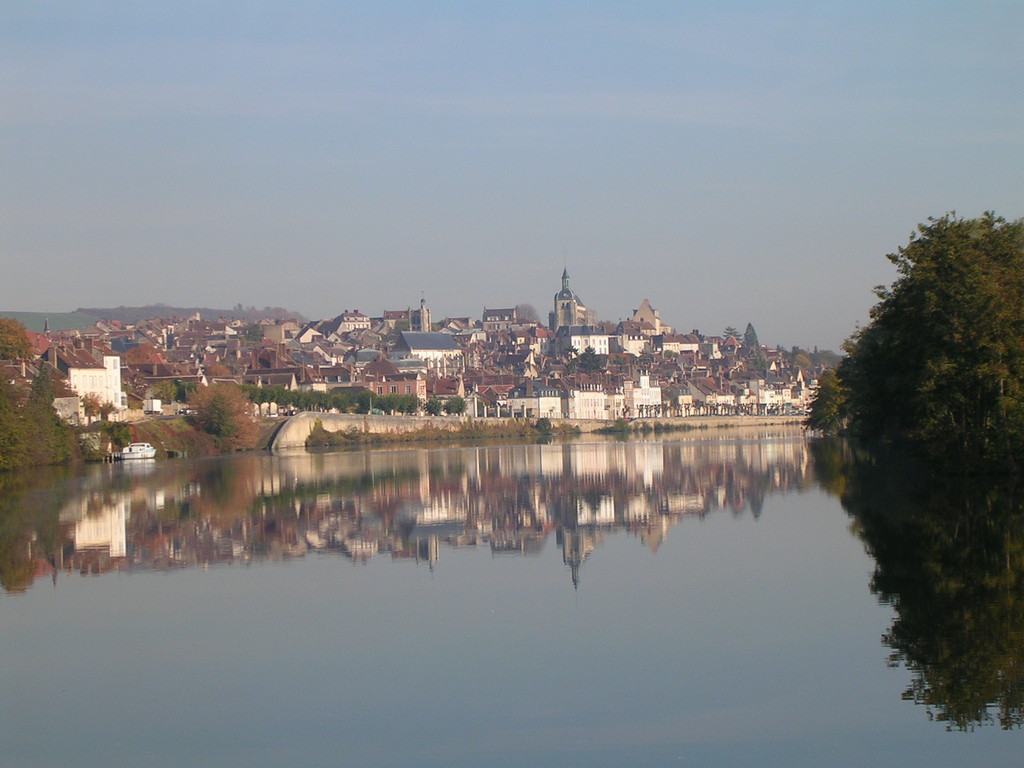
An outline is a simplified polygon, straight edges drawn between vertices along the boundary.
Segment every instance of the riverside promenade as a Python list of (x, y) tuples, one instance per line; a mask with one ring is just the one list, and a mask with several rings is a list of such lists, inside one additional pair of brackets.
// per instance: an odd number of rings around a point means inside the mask
[[(465, 416), (398, 416), (302, 412), (287, 419), (276, 432), (270, 445), (271, 450), (302, 448), (318, 423), (328, 432), (356, 431), (365, 434), (406, 434), (428, 429), (456, 432), (471, 421), (490, 425), (515, 424), (518, 420), (506, 418), (475, 419)], [(687, 417), (645, 418), (631, 421), (630, 428), (637, 431), (656, 424), (668, 430), (697, 430), (776, 426), (800, 427), (806, 417), (798, 416), (693, 416)], [(571, 428), (582, 433), (594, 433), (612, 426), (614, 422), (606, 420), (551, 419), (553, 429)]]

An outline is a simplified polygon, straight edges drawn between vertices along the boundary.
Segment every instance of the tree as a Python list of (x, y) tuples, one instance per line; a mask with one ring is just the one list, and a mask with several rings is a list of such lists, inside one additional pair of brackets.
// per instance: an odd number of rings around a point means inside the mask
[(175, 401), (178, 391), (175, 382), (168, 380), (164, 380), (158, 382), (152, 386), (151, 390), (153, 398), (159, 399), (164, 403), (169, 403)]
[(516, 305), (515, 309), (517, 318), (521, 321), (528, 322), (539, 322), (539, 316), (537, 311), (533, 305), (526, 303)]
[(440, 415), (443, 409), (443, 404), (438, 398), (432, 397), (426, 402), (424, 407), (427, 413), (428, 414), (434, 416)]
[(25, 407), (25, 414), (33, 435), (27, 447), (28, 454), (26, 464), (31, 465), (67, 463), (75, 457), (75, 441), (72, 429), (57, 414), (53, 405), (55, 395), (52, 369), (47, 365), (43, 365), (33, 380)]
[(89, 423), (100, 414), (102, 405), (99, 397), (93, 393), (88, 393), (80, 398), (84, 414)]
[(9, 318), (0, 318), (0, 359), (7, 360), (13, 360), (27, 358), (32, 355), (32, 347), (25, 328), (19, 321)]
[(210, 376), (219, 377), (230, 376), (232, 372), (222, 361), (216, 360), (205, 366), (205, 373)]
[(875, 289), (880, 301), (872, 310), (870, 323), (846, 343), (847, 356), (838, 369), (839, 384), (844, 388), (851, 430), (870, 439), (905, 441), (940, 466), (962, 470), (1020, 469), (1024, 454), (1024, 219), (1012, 223), (989, 212), (977, 219), (962, 219), (950, 214), (921, 225), (905, 247), (888, 256), (899, 274), (891, 287)]
[(192, 412), (189, 417), (190, 421), (200, 429), (216, 438), (225, 450), (242, 450), (255, 447), (258, 431), (257, 426), (250, 415), (250, 402), (240, 387), (234, 384), (227, 383), (198, 387), (188, 395), (188, 404)]
[(588, 346), (574, 361), (576, 368), (584, 373), (596, 373), (605, 369), (607, 362), (607, 357), (602, 355), (598, 355), (593, 348)]
[(460, 396), (454, 396), (445, 401), (444, 406), (445, 412), (450, 415), (460, 415), (464, 413), (466, 409), (466, 400)]
[(77, 446), (73, 429), (59, 418), (53, 406), (54, 390), (50, 367), (43, 366), (33, 381), (31, 390), (25, 398), (7, 381), (0, 376), (0, 470), (39, 465), (66, 463), (78, 457)]
[(739, 330), (732, 326), (729, 326), (724, 329), (723, 336), (726, 340), (730, 337), (734, 337), (739, 338), (740, 335)]
[(115, 422), (105, 421), (100, 426), (101, 434), (105, 435), (111, 443), (111, 447), (116, 450), (120, 450), (132, 442), (132, 434), (131, 427), (127, 424), (123, 422)]
[(30, 432), (19, 398), (14, 388), (4, 376), (0, 376), (0, 471), (13, 469), (25, 465), (28, 441)]
[(743, 337), (743, 342), (744, 346), (753, 349), (757, 348), (760, 346), (757, 334), (752, 323), (748, 322)]
[(807, 422), (811, 428), (833, 433), (837, 433), (845, 429), (847, 420), (846, 393), (834, 370), (830, 369), (823, 372), (818, 379), (818, 388), (816, 396), (811, 405), (811, 414)]

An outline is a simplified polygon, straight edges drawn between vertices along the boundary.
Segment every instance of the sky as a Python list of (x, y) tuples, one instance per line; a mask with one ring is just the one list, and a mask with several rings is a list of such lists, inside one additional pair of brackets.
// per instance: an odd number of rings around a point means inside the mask
[(896, 278), (886, 255), (907, 243), (917, 224), (952, 211), (969, 218), (990, 210), (1011, 220), (1024, 216), (1024, 6), (1017, 0), (842, 2), (260, 2), (62, 2), (6, 0), (0, 11), (0, 311), (58, 311), (118, 305), (283, 306), (315, 319), (358, 308), (370, 316), (427, 302), (435, 319), (527, 303), (545, 320), (565, 267), (581, 300), (603, 320), (626, 319), (645, 297), (675, 328), (713, 334), (752, 322), (762, 343), (834, 349), (869, 317), (874, 287)]

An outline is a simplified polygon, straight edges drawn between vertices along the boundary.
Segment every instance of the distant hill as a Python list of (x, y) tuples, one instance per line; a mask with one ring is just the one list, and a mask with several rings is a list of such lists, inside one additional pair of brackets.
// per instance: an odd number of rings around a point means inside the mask
[(215, 320), (222, 318), (229, 320), (239, 319), (248, 322), (255, 322), (266, 317), (278, 320), (294, 319), (301, 323), (306, 321), (301, 314), (278, 307), (260, 309), (252, 308), (217, 309), (197, 307), (174, 307), (162, 304), (156, 304), (142, 307), (92, 308), (80, 308), (73, 312), (32, 312), (0, 311), (0, 317), (13, 318), (22, 323), (28, 331), (41, 333), (48, 322), (50, 331), (69, 330), (82, 330), (94, 325), (100, 320), (114, 320), (129, 324), (133, 324), (145, 319), (157, 317), (170, 318), (175, 317), (186, 318), (198, 313), (204, 320)]
[(79, 308), (75, 312), (105, 320), (114, 320), (129, 324), (133, 324), (145, 319), (158, 317), (167, 318), (177, 317), (186, 318), (199, 313), (204, 320), (216, 320), (222, 318), (226, 320), (241, 320), (252, 323), (269, 317), (276, 320), (295, 319), (302, 322), (306, 319), (300, 314), (280, 307), (267, 307), (260, 309), (238, 305), (232, 309), (219, 309), (204, 307), (175, 307), (162, 304), (155, 304), (141, 307), (91, 308)]
[(82, 330), (93, 325), (101, 318), (81, 311), (71, 313), (63, 312), (16, 312), (0, 311), (0, 317), (12, 318), (22, 323), (28, 331), (42, 333), (47, 322), (51, 331), (66, 330)]

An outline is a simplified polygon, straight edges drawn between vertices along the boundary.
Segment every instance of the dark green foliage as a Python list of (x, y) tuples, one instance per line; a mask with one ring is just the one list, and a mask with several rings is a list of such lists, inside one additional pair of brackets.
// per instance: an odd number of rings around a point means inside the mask
[(14, 390), (4, 377), (0, 377), (0, 470), (7, 470), (26, 465), (25, 459), (27, 447), (28, 426)]
[(748, 322), (743, 337), (743, 342), (744, 346), (751, 349), (759, 347), (759, 342), (757, 334), (752, 323)]
[(78, 458), (78, 450), (74, 430), (60, 419), (53, 407), (53, 384), (49, 367), (44, 366), (35, 378), (28, 396), (24, 397), (5, 381), (0, 381), (0, 470), (8, 470), (20, 467), (66, 463)]
[(978, 219), (966, 220), (949, 215), (920, 226), (908, 245), (888, 257), (900, 274), (891, 287), (876, 290), (881, 301), (872, 309), (871, 322), (847, 343), (848, 358), (839, 366), (839, 380), (847, 400), (845, 414), (853, 431), (874, 440), (907, 441), (939, 467), (972, 471), (1020, 471), (1024, 457), (1024, 223), (1006, 221), (989, 213)]
[(419, 409), (419, 400), (415, 395), (389, 394), (374, 398), (373, 404), (375, 410), (380, 410), (387, 414), (411, 414), (416, 413)]
[(72, 428), (59, 418), (53, 406), (54, 392), (51, 369), (44, 364), (33, 381), (25, 407), (26, 415), (34, 431), (28, 443), (29, 465), (68, 463), (76, 457), (76, 440)]
[(848, 413), (846, 393), (835, 371), (830, 369), (825, 371), (819, 376), (817, 394), (811, 406), (811, 414), (807, 421), (809, 427), (831, 433), (838, 433), (846, 428)]
[(132, 442), (132, 431), (128, 424), (121, 422), (117, 422), (103, 421), (100, 426), (100, 432), (107, 437), (114, 448), (119, 449), (123, 448)]
[(926, 708), (931, 718), (954, 730), (969, 731), (989, 723), (1008, 730), (1024, 726), (1024, 498), (1015, 478), (994, 478), (984, 483), (949, 476), (938, 478), (907, 461), (904, 453), (862, 450), (836, 439), (811, 442), (817, 478), (825, 489), (838, 495), (855, 523), (852, 527), (875, 561), (870, 590), (893, 611), (892, 624), (881, 640), (891, 649), (890, 665), (903, 665), (913, 676), (902, 697)]
[(590, 374), (599, 372), (605, 370), (607, 363), (607, 356), (603, 355), (598, 355), (592, 347), (587, 347), (582, 353), (571, 361), (570, 367), (581, 372)]
[(465, 399), (459, 396), (455, 396), (450, 398), (445, 402), (444, 407), (445, 413), (452, 415), (460, 415), (464, 413), (466, 409), (466, 403)]
[(283, 408), (295, 408), (299, 410), (353, 412), (359, 408), (359, 403), (363, 403), (361, 412), (367, 413), (370, 394), (363, 389), (358, 396), (350, 392), (337, 389), (327, 392), (320, 392), (301, 390), (289, 390), (279, 386), (261, 387), (243, 384), (242, 389), (251, 401), (258, 404), (267, 403), (276, 403)]
[(414, 395), (374, 395), (365, 389), (356, 391), (337, 389), (326, 392), (320, 392), (300, 390), (293, 391), (278, 387), (268, 387), (262, 388), (248, 385), (243, 388), (250, 399), (256, 403), (268, 403), (273, 402), (282, 407), (310, 411), (369, 414), (371, 410), (386, 413), (415, 413), (420, 407), (418, 398)]
[(752, 370), (758, 372), (766, 372), (768, 364), (767, 358), (763, 351), (759, 350), (750, 358), (750, 365)]
[(395, 432), (391, 431), (381, 432), (362, 431), (354, 427), (336, 431), (328, 431), (320, 421), (316, 421), (306, 442), (306, 447), (334, 447), (361, 444), (380, 444), (494, 438), (550, 437), (538, 431), (536, 426), (525, 420), (490, 420), (478, 421), (470, 419), (458, 422), (453, 428), (427, 424), (409, 431)]
[(190, 382), (186, 383), (178, 379), (173, 381), (160, 381), (151, 388), (152, 396), (160, 400), (164, 403), (169, 403), (174, 402), (185, 403), (190, 393), (195, 390), (197, 384)]
[(434, 416), (441, 415), (443, 408), (443, 403), (436, 397), (428, 400), (424, 407), (427, 414)]

